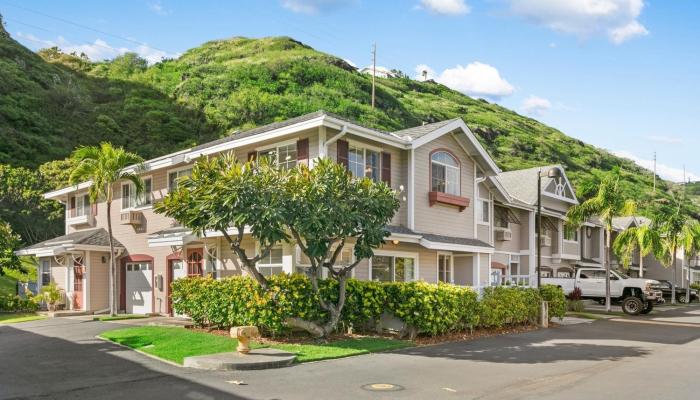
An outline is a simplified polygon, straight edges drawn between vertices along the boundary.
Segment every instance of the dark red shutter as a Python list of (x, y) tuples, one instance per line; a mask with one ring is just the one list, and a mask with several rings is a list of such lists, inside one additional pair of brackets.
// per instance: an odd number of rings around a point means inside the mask
[(297, 141), (297, 162), (306, 164), (308, 167), (309, 149), (309, 139), (302, 139)]
[(387, 185), (391, 186), (391, 154), (386, 152), (381, 152), (381, 177), (382, 181), (386, 183)]
[(98, 211), (97, 203), (92, 203), (91, 208), (92, 206), (92, 216), (97, 216), (97, 209)]
[(71, 217), (75, 217), (76, 199), (75, 195), (70, 198), (70, 215)]
[(338, 140), (337, 143), (337, 161), (338, 163), (344, 165), (347, 169), (348, 167), (348, 155), (349, 149), (348, 142), (343, 140)]
[(253, 151), (248, 153), (248, 161), (254, 161), (257, 157), (257, 152), (255, 151)]

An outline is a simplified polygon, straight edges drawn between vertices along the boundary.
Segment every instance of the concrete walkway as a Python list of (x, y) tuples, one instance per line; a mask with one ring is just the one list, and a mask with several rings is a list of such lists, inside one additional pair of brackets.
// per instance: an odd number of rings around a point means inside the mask
[[(169, 399), (312, 399), (563, 399), (633, 398), (637, 400), (666, 398), (685, 399), (697, 398), (700, 388), (697, 372), (700, 356), (700, 307), (693, 306), (620, 322), (613, 319), (469, 341), (406, 349), (394, 352), (305, 364), (274, 370), (230, 372), (199, 371), (169, 365), (115, 345), (97, 340), (93, 337), (105, 330), (122, 327), (126, 324), (85, 321), (74, 319), (50, 319), (0, 327), (0, 398)], [(381, 393), (370, 389), (388, 387), (395, 391)]]

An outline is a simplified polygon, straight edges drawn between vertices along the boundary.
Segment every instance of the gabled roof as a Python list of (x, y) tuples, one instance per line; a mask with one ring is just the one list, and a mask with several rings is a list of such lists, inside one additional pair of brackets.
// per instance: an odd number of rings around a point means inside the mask
[(627, 229), (632, 226), (641, 226), (647, 224), (651, 222), (651, 220), (645, 217), (641, 216), (626, 216), (624, 217), (615, 217), (612, 219), (613, 229), (622, 231)]
[(393, 135), (406, 140), (413, 140), (421, 137), (432, 132), (449, 124), (460, 119), (458, 118), (451, 119), (422, 125), (393, 132)]
[(419, 244), (426, 248), (440, 250), (446, 250), (493, 253), (494, 247), (489, 244), (474, 238), (468, 238), (448, 236), (426, 233), (416, 232), (403, 226), (395, 225), (390, 225), (385, 228), (398, 238), (404, 237), (409, 237), (416, 240), (414, 242)]
[[(575, 197), (573, 188), (567, 178), (563, 167), (559, 165), (544, 166), (499, 173), (497, 177), (507, 191), (512, 197), (529, 205), (537, 205), (537, 182), (539, 171), (546, 171), (552, 168), (557, 168), (561, 170), (565, 182), (574, 197), (568, 201), (575, 204), (579, 203)], [(542, 194), (547, 194), (546, 189), (554, 180), (545, 176), (541, 181)]]
[[(52, 249), (65, 248), (63, 249), (78, 248), (83, 246), (98, 247), (109, 247), (109, 236), (107, 231), (103, 228), (96, 228), (98, 229), (84, 230), (75, 232), (37, 243), (17, 251), (18, 255), (24, 255), (35, 254), (39, 251), (48, 251)], [(117, 249), (125, 247), (117, 240), (113, 238), (113, 244)]]

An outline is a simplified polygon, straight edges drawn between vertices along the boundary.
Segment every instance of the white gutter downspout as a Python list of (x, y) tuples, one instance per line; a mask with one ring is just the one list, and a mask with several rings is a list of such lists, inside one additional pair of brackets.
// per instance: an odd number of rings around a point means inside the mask
[(332, 137), (326, 141), (324, 145), (325, 147), (325, 153), (328, 154), (328, 146), (336, 142), (337, 140), (346, 135), (347, 131), (347, 125), (343, 125), (340, 132)]

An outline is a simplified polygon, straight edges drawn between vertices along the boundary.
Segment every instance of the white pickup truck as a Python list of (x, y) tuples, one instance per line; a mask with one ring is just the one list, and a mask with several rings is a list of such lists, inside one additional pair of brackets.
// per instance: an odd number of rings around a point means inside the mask
[[(631, 315), (646, 314), (652, 311), (654, 305), (661, 296), (660, 292), (656, 288), (658, 281), (638, 278), (632, 278), (618, 271), (610, 271), (610, 283), (611, 301), (620, 303), (624, 312)], [(541, 278), (542, 284), (548, 284), (558, 286), (567, 294), (571, 293), (575, 288), (580, 288), (583, 299), (592, 299), (598, 301), (604, 300), (606, 291), (605, 286), (605, 270), (598, 268), (581, 268), (577, 270), (574, 278)]]

